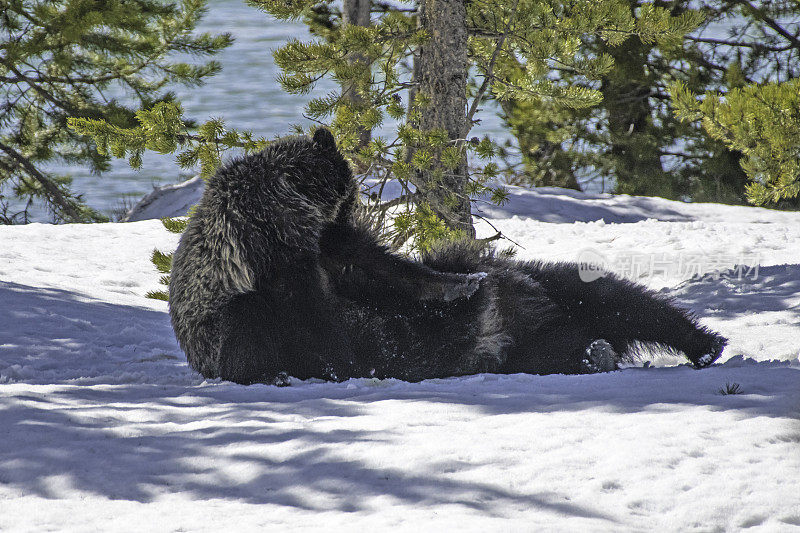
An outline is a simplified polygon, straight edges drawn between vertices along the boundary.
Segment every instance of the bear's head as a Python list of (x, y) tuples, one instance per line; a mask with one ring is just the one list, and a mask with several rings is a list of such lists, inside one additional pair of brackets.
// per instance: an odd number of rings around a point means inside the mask
[(311, 141), (313, 154), (311, 159), (314, 166), (310, 171), (309, 179), (298, 185), (300, 192), (314, 199), (316, 204), (323, 209), (324, 213), (329, 220), (335, 220), (343, 206), (351, 205), (357, 194), (358, 188), (349, 165), (337, 148), (334, 137), (327, 128), (319, 128), (314, 133)]

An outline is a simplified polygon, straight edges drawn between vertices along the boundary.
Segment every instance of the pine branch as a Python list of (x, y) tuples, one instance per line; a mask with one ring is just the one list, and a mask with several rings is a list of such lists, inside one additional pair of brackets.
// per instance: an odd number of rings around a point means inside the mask
[(419, 198), (419, 194), (404, 194), (400, 196), (391, 200), (382, 203), (376, 208), (384, 213), (390, 209), (406, 203), (414, 203)]
[(53, 104), (59, 108), (69, 112), (77, 114), (78, 110), (74, 109), (72, 105), (68, 102), (61, 101), (38, 85), (34, 80), (22, 74), (16, 67), (16, 66), (8, 62), (0, 61), (0, 64), (4, 65), (7, 68), (23, 81), (25, 81), (31, 88)]
[[(122, 129), (129, 128), (134, 118), (133, 110), (105, 97), (103, 91), (110, 82), (117, 81), (139, 99), (138, 105), (147, 108), (169, 96), (159, 92), (169, 83), (196, 84), (220, 68), (214, 61), (199, 65), (169, 61), (166, 55), (171, 51), (204, 55), (214, 54), (231, 42), (228, 35), (193, 35), (192, 31), (205, 7), (206, 0), (186, 0), (176, 4), (154, 2), (150, 0), (128, 0), (124, 2), (96, 2), (91, 9), (73, 2), (2, 2), (0, 41), (0, 82), (5, 90), (0, 98), (0, 120), (5, 126), (2, 137), (6, 149), (0, 152), (13, 171), (0, 173), (0, 183), (14, 175), (18, 186), (13, 189), (15, 197), (40, 198), (55, 214), (65, 220), (99, 219), (68, 188), (66, 183), (37, 170), (38, 164), (57, 157), (68, 163), (87, 164), (96, 170), (106, 169), (109, 157), (98, 150), (92, 140), (63, 127), (65, 116), (91, 118)], [(134, 161), (140, 153), (134, 148)]]
[(758, 8), (746, 0), (730, 0), (735, 4), (746, 6), (771, 28), (774, 31), (785, 38), (791, 43), (793, 48), (800, 48), (800, 39), (797, 35), (793, 35), (790, 33), (773, 18), (767, 15), (763, 9)]
[(51, 201), (57, 205), (72, 221), (79, 222), (85, 219), (75, 208), (73, 203), (69, 201), (55, 184), (48, 178), (36, 169), (36, 167), (26, 158), (11, 147), (0, 142), (0, 149), (6, 153), (34, 179), (42, 185)]
[(515, 0), (512, 10), (504, 30), (498, 41), (486, 70), (483, 81), (474, 98), (466, 117), (465, 131), (462, 136), (466, 138), (473, 125), (473, 119), (479, 104), (486, 92), (493, 78), (493, 72), (496, 61), (509, 33), (511, 24), (515, 18), (517, 10), (519, 4), (519, 0)]

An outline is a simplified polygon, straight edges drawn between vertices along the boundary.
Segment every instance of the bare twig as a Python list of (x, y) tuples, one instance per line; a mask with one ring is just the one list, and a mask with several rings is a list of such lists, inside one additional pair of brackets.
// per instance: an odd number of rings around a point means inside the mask
[(780, 47), (771, 46), (756, 42), (732, 41), (728, 40), (702, 37), (686, 36), (685, 38), (690, 41), (695, 42), (728, 46), (733, 47), (744, 47), (775, 52), (780, 52), (788, 50), (792, 48), (792, 45), (788, 45)]
[(789, 41), (793, 45), (791, 47), (800, 48), (800, 40), (797, 36), (790, 33), (775, 20), (767, 15), (762, 9), (758, 8), (746, 0), (732, 0), (737, 4), (746, 6), (760, 17), (769, 27)]
[(503, 234), (489, 219), (481, 215), (476, 213), (472, 213), (472, 216), (476, 217), (484, 221), (497, 232), (496, 235), (485, 239), (478, 239), (477, 242), (489, 242), (500, 239), (504, 239), (521, 248), (525, 250), (525, 247)]
[(481, 245), (487, 244), (490, 242), (494, 242), (492, 241), (503, 239), (504, 237), (501, 232), (497, 232), (496, 234), (490, 237), (480, 239), (476, 239), (475, 242)]
[(414, 202), (418, 196), (415, 194), (405, 194), (396, 198), (382, 203), (377, 206), (377, 209), (385, 213), (387, 210), (405, 203)]

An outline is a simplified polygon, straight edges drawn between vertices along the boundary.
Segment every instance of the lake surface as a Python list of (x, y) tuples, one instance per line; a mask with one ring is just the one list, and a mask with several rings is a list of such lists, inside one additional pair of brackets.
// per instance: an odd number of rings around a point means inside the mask
[[(212, 117), (222, 117), (231, 128), (253, 131), (257, 135), (269, 138), (290, 133), (291, 124), (311, 124), (302, 117), (304, 105), (313, 95), (300, 96), (288, 94), (282, 91), (276, 80), (280, 71), (272, 61), (272, 52), (291, 38), (309, 39), (310, 35), (303, 24), (277, 21), (240, 0), (210, 0), (208, 12), (197, 28), (201, 32), (230, 32), (236, 41), (215, 58), (222, 64), (223, 70), (199, 88), (173, 87), (184, 106), (186, 116), (202, 121)], [(73, 190), (82, 194), (90, 206), (108, 214), (121, 206), (125, 197), (128, 204), (133, 203), (157, 185), (163, 185), (186, 179), (196, 173), (178, 167), (173, 156), (146, 153), (142, 170), (137, 171), (130, 168), (125, 160), (114, 160), (112, 170), (99, 176), (93, 175), (85, 167), (50, 165), (49, 169), (71, 175), (73, 179)], [(494, 110), (488, 109), (481, 114), (482, 124), (473, 130), (474, 135), (491, 134), (494, 138), (506, 137), (499, 118)], [(337, 88), (330, 80), (324, 80), (316, 86), (316, 94), (324, 94)], [(45, 213), (36, 213), (36, 220), (48, 220)]]

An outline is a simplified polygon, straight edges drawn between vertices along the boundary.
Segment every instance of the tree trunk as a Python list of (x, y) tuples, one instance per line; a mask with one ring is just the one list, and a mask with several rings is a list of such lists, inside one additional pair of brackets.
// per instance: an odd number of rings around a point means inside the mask
[[(370, 14), (372, 0), (344, 0), (342, 6), (342, 21), (344, 25), (355, 25), (364, 27), (368, 27), (371, 23)], [(364, 106), (364, 100), (355, 90), (352, 84), (343, 83), (341, 87), (342, 91), (343, 99), (349, 100), (352, 105), (357, 108)], [(371, 138), (371, 131), (366, 129), (362, 129), (359, 135), (359, 145), (364, 146), (370, 142)], [(351, 62), (368, 61), (368, 59), (361, 54), (355, 53), (351, 53), (347, 59)]]
[[(466, 9), (463, 0), (421, 0), (419, 8), (420, 25), (427, 33), (429, 38), (420, 48), (417, 64), (418, 70), (419, 92), (428, 98), (429, 104), (422, 110), (419, 127), (422, 131), (445, 130), (451, 140), (462, 139), (466, 131), (466, 87), (468, 71)], [(440, 150), (435, 150), (433, 164), (430, 169), (418, 172), (415, 182), (424, 200), (451, 229), (463, 231), (467, 236), (474, 238), (475, 232), (472, 225), (470, 200), (466, 194), (468, 175), (466, 153), (455, 169), (444, 168), (440, 161)]]

